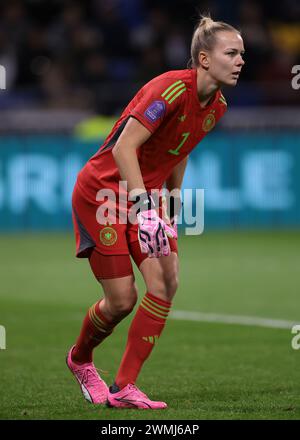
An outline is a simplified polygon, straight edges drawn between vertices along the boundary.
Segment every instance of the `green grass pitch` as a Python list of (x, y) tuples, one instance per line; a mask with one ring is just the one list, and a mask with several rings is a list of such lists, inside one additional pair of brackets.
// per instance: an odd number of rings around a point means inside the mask
[[(164, 333), (139, 377), (138, 384), (151, 398), (165, 400), (170, 407), (163, 411), (118, 410), (90, 405), (82, 397), (78, 386), (65, 364), (65, 356), (68, 348), (74, 343), (87, 308), (101, 296), (101, 289), (94, 279), (87, 262), (73, 258), (74, 248), (73, 238), (70, 234), (0, 235), (1, 252), (0, 324), (6, 327), (7, 349), (0, 351), (1, 390), (0, 395), (0, 419), (136, 419), (300, 419), (300, 351), (291, 348), (292, 330), (225, 324), (169, 320)], [(300, 323), (299, 270), (300, 231), (254, 231), (248, 232), (208, 232), (198, 237), (180, 237), (179, 249), (181, 257), (180, 285), (173, 309), (180, 310), (283, 319)], [(117, 370), (125, 344), (130, 316), (116, 328), (113, 335), (95, 351), (95, 365), (105, 371), (104, 378), (110, 385)], [(144, 287), (137, 273), (140, 299), (144, 293)]]

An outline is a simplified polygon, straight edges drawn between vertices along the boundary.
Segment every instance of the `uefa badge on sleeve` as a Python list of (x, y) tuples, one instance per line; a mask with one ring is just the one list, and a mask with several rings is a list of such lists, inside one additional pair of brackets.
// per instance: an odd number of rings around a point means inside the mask
[(156, 122), (158, 119), (163, 117), (165, 113), (166, 109), (166, 107), (164, 101), (160, 101), (156, 100), (157, 101), (153, 101), (149, 107), (148, 107), (144, 113), (145, 117), (152, 123)]

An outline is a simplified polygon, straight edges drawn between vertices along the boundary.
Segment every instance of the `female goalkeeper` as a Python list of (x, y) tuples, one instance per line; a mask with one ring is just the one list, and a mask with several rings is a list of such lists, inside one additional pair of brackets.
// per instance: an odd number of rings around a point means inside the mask
[[(161, 190), (164, 185), (169, 191), (180, 190), (189, 153), (213, 128), (226, 111), (226, 102), (220, 90), (223, 85), (235, 86), (244, 63), (243, 59), (244, 49), (240, 32), (228, 24), (214, 21), (209, 17), (202, 17), (193, 35), (191, 46), (192, 69), (167, 72), (153, 79), (139, 91), (125, 109), (102, 146), (79, 173), (73, 194), (73, 217), (78, 258), (88, 258), (92, 271), (103, 288), (104, 296), (89, 309), (76, 342), (67, 355), (67, 364), (79, 383), (84, 397), (92, 403), (122, 408), (162, 409), (167, 407), (167, 403), (151, 400), (135, 386), (139, 372), (157, 342), (164, 328), (178, 284), (178, 261), (176, 219), (176, 210), (172, 210), (168, 220), (163, 218), (159, 203), (150, 196), (152, 190)], [(111, 334), (115, 326), (134, 309), (137, 299), (137, 294), (130, 255), (140, 271), (146, 285), (146, 292), (136, 312), (129, 329), (126, 347), (113, 385), (109, 388), (97, 373), (92, 357), (93, 349)], [(115, 217), (113, 210), (114, 201), (122, 200), (134, 191), (139, 204), (117, 204)], [(134, 222), (126, 218), (129, 209), (137, 206)], [(107, 221), (103, 221), (103, 207), (109, 206)]]

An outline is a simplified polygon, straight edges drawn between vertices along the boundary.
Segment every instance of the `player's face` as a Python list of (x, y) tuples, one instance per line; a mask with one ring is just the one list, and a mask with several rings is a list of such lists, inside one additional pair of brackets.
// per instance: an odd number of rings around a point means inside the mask
[(218, 33), (215, 46), (208, 56), (209, 67), (208, 71), (212, 77), (220, 86), (224, 85), (235, 86), (239, 77), (239, 75), (244, 64), (243, 55), (245, 51), (242, 37), (237, 32), (223, 31)]

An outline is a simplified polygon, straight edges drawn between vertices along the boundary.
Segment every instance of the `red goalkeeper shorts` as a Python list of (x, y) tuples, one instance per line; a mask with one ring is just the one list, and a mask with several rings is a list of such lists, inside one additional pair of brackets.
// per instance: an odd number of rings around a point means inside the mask
[[(88, 258), (93, 272), (97, 279), (106, 279), (123, 277), (132, 274), (133, 270), (130, 258), (130, 254), (138, 267), (147, 258), (147, 254), (142, 254), (138, 240), (138, 226), (129, 222), (126, 224), (117, 223), (104, 225), (98, 223), (97, 218), (97, 211), (100, 205), (96, 200), (89, 196), (84, 195), (77, 183), (74, 188), (72, 199), (72, 210), (73, 221), (76, 243), (76, 256), (79, 258)], [(170, 248), (172, 252), (178, 253), (177, 240), (169, 237)]]

